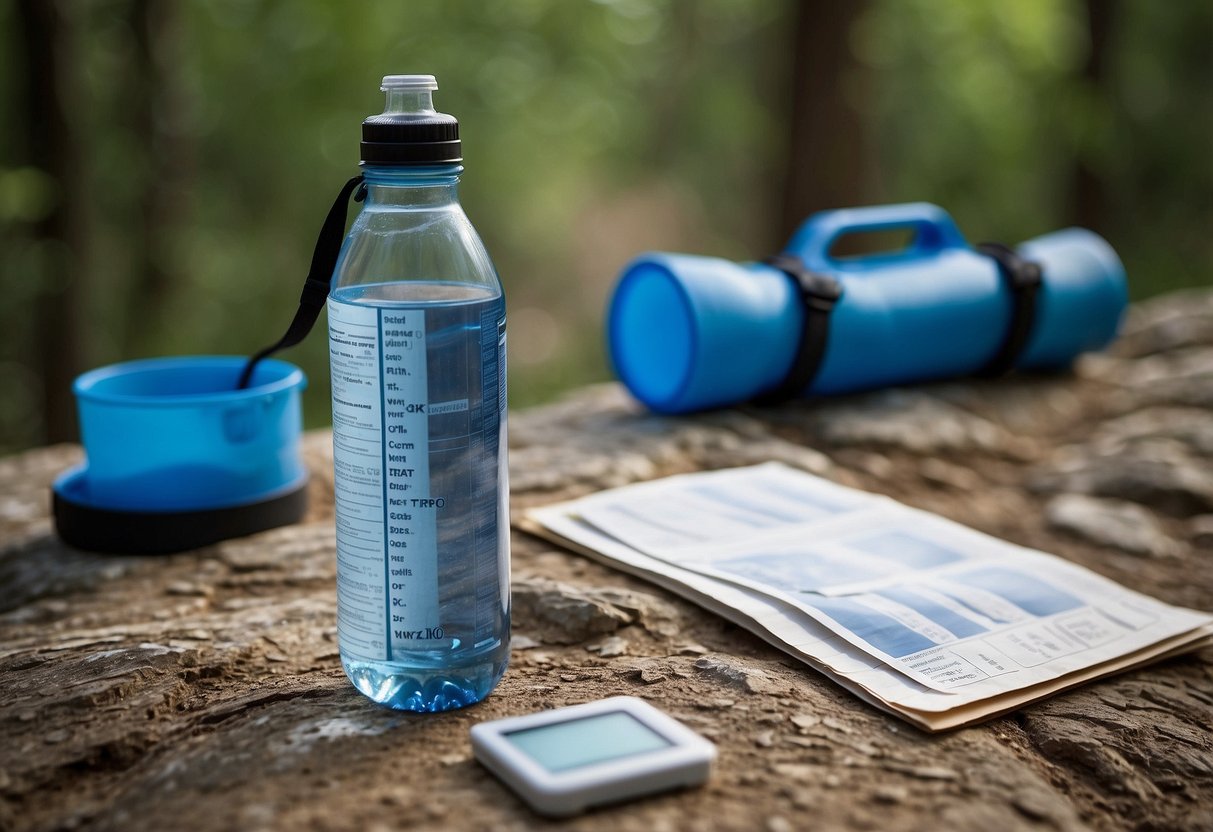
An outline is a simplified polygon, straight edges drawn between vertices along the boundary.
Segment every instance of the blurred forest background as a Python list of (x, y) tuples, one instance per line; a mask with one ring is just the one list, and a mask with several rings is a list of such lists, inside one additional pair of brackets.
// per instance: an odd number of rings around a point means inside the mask
[[(388, 73), (435, 73), (437, 108), (460, 118), (467, 167), (461, 191), (465, 208), (484, 238), (506, 285), (510, 319), (511, 404), (524, 407), (574, 385), (610, 377), (600, 334), (604, 303), (621, 265), (643, 249), (665, 249), (753, 259), (778, 250), (798, 221), (817, 209), (928, 199), (949, 208), (970, 240), (1018, 240), (1076, 223), (1110, 239), (1126, 263), (1134, 297), (1213, 282), (1213, 4), (1205, 0), (584, 0), (434, 1), (340, 3), (329, 0), (0, 0), (0, 452), (75, 437), (70, 381), (80, 371), (117, 360), (166, 354), (247, 352), (277, 337), (292, 315), (318, 230), (337, 190), (357, 165), (360, 121), (383, 108), (378, 79)], [(304, 404), (309, 426), (329, 422), (327, 349), (322, 320), (309, 341), (284, 356), (304, 367), (312, 381)]]

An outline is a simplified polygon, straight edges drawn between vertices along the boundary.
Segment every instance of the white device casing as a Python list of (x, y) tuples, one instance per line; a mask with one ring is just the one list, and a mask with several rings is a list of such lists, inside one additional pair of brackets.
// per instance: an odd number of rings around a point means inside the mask
[[(624, 696), (479, 724), (471, 729), (472, 746), (476, 758), (513, 789), (537, 812), (551, 816), (570, 816), (591, 807), (705, 782), (717, 753), (714, 745), (640, 698)], [(508, 740), (505, 734), (584, 719), (615, 712), (624, 712), (669, 742), (671, 746), (616, 759), (588, 764), (560, 772), (549, 771)]]

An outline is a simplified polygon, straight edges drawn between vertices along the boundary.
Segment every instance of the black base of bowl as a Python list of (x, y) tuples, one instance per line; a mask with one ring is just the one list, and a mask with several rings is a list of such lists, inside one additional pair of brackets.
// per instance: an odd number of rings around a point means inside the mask
[(139, 511), (101, 508), (83, 503), (53, 489), (53, 513), (57, 534), (66, 544), (88, 551), (116, 554), (167, 554), (185, 551), (297, 522), (303, 519), (307, 508), (307, 482), (294, 489), (268, 499), (227, 508), (199, 510)]

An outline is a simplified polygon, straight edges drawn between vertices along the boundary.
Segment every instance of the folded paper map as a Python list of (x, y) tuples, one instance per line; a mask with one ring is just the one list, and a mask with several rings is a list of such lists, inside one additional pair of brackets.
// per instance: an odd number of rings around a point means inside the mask
[(842, 486), (774, 462), (752, 467), (677, 476), (620, 488), (526, 512), (521, 527), (667, 588), (735, 622), (825, 674), (865, 700), (930, 731), (945, 730), (994, 716), (1084, 682), (1213, 642), (1213, 615), (1163, 604), (1052, 555), (1015, 545), (878, 495)]

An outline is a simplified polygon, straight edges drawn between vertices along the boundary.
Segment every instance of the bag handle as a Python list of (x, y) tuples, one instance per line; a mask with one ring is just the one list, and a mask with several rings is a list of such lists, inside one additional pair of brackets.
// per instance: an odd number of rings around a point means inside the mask
[[(786, 250), (800, 256), (810, 269), (842, 268), (869, 260), (909, 260), (932, 256), (947, 248), (970, 248), (955, 223), (945, 210), (933, 204), (921, 202), (820, 212), (809, 217), (795, 233)], [(907, 248), (896, 251), (856, 257), (834, 258), (829, 251), (839, 238), (854, 233), (897, 230), (908, 229), (915, 233)]]

